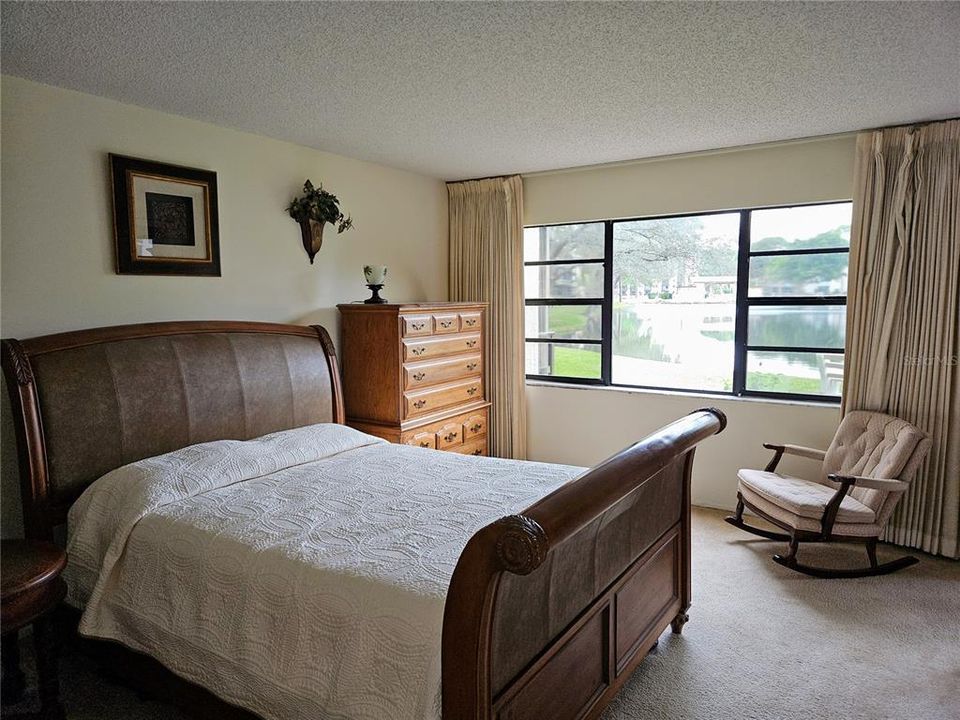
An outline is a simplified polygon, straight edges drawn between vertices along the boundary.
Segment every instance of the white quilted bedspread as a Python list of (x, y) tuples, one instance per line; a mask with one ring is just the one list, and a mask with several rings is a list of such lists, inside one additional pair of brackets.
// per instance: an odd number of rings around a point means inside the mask
[(341, 425), (322, 424), (282, 432), (249, 441), (220, 441), (193, 446), (119, 468), (93, 483), (70, 511), (67, 578), (72, 603), (85, 608), (80, 628), (85, 635), (112, 639), (153, 656), (176, 673), (270, 720), (362, 718), (398, 720), (439, 717), (440, 645), (444, 598), (456, 562), (470, 535), (491, 521), (518, 511), (582, 472), (582, 468), (459, 455), (390, 444)]

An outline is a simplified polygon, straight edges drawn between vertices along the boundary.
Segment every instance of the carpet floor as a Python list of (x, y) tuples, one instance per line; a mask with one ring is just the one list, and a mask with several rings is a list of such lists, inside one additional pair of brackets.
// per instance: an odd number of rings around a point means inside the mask
[[(694, 509), (693, 605), (682, 637), (666, 633), (603, 716), (604, 720), (721, 720), (732, 718), (757, 720), (931, 720), (960, 718), (960, 563), (922, 555), (920, 564), (889, 576), (851, 580), (821, 580), (800, 575), (774, 564), (769, 558), (784, 545), (750, 536), (723, 523), (720, 511)], [(67, 650), (61, 664), (61, 693), (69, 720), (185, 720), (186, 716), (162, 702), (140, 700), (135, 693), (106, 679), (83, 658)], [(800, 546), (801, 561), (837, 566), (863, 564), (866, 559), (862, 546)], [(32, 686), (24, 700), (3, 713), (35, 708), (36, 698)], [(880, 562), (905, 554), (899, 548), (880, 546)], [(25, 670), (32, 674), (30, 647), (23, 648)]]

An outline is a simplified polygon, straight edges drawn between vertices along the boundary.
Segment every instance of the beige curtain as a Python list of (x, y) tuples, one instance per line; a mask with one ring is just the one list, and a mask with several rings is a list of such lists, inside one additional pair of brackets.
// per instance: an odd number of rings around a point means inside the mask
[(903, 418), (929, 432), (935, 444), (889, 524), (883, 539), (954, 558), (959, 556), (958, 533), (960, 522), (960, 276), (960, 119), (914, 127), (897, 127), (862, 133), (858, 136), (848, 296), (847, 341), (843, 401), (843, 412), (855, 409), (878, 409)]
[(450, 258), (450, 299), (456, 301), (483, 301), (489, 303), (487, 314), (487, 344), (485, 350), (487, 396), (492, 403), (488, 434), (491, 454), (501, 457), (524, 459), (526, 455), (526, 415), (524, 361), (524, 308), (522, 278), (523, 248), (522, 203), (522, 182), (519, 176), (448, 183)]

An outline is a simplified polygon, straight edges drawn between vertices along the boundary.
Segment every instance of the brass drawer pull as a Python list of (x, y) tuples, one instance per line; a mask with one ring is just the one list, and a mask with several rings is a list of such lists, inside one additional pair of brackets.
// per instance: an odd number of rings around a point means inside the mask
[(427, 402), (426, 400), (420, 399), (421, 400), (414, 401), (413, 404), (416, 409), (421, 409), (426, 406)]
[(476, 362), (472, 362), (467, 364), (466, 367), (468, 371), (472, 371), (477, 368), (478, 364)]
[(412, 321), (411, 326), (414, 330), (421, 330), (425, 327), (425, 323), (423, 322), (413, 322)]
[(425, 440), (420, 442), (419, 446), (425, 448), (430, 448), (432, 445), (431, 441)]
[(423, 372), (418, 372), (413, 374), (413, 379), (416, 381), (422, 381), (426, 376), (427, 375)]
[(472, 396), (473, 395), (477, 392), (479, 388), (475, 386), (474, 386), (467, 388), (467, 394)]
[(481, 424), (478, 423), (473, 425), (469, 428), (470, 432), (476, 434), (480, 432), (482, 428)]
[(465, 324), (469, 327), (471, 327), (475, 325), (477, 320), (473, 319), (467, 319), (466, 321), (465, 319)]
[(476, 346), (477, 340), (467, 340), (466, 343), (467, 347), (472, 348)]
[(444, 436), (443, 439), (444, 441), (449, 443), (457, 439), (458, 435), (456, 432), (451, 432)]
[(483, 455), (482, 454), (482, 448), (478, 448), (472, 452), (472, 455), (477, 456)]
[(452, 321), (441, 321), (440, 323), (441, 327), (446, 328), (447, 328), (451, 327), (452, 323)]
[(412, 348), (411, 352), (416, 356), (420, 356), (424, 354), (426, 350), (426, 347), (415, 347), (417, 348)]

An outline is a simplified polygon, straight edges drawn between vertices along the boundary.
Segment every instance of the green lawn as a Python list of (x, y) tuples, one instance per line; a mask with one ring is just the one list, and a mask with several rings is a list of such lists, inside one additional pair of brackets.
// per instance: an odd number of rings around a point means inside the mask
[(772, 392), (815, 394), (823, 393), (820, 380), (816, 378), (806, 378), (794, 377), (772, 373), (754, 372), (748, 372), (746, 385), (749, 390)]
[(595, 351), (586, 349), (562, 346), (554, 346), (554, 374), (558, 376), (589, 378), (601, 378), (601, 357), (599, 350)]

